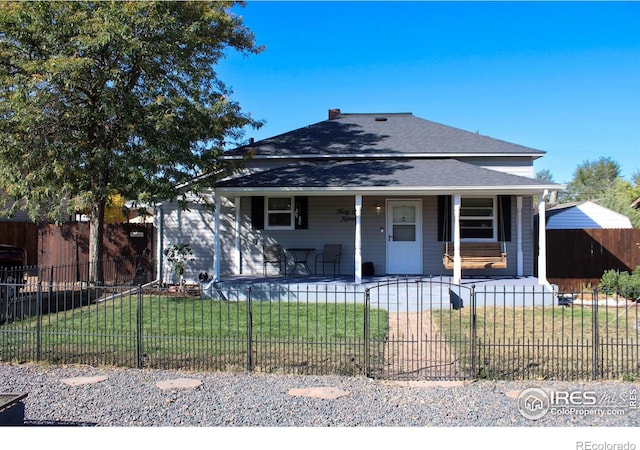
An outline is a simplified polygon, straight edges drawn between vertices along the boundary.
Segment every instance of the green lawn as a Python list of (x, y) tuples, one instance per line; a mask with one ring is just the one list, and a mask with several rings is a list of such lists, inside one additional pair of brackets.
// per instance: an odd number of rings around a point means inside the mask
[[(145, 295), (139, 303), (133, 295), (43, 316), (40, 322), (34, 317), (1, 326), (0, 331), (13, 331), (0, 335), (0, 360), (35, 360), (39, 350), (41, 359), (62, 363), (77, 362), (92, 364), (135, 365), (139, 357), (144, 360), (145, 366), (174, 368), (221, 369), (245, 368), (249, 363), (249, 350), (253, 367), (265, 371), (286, 371), (288, 366), (298, 367), (297, 371), (315, 372), (319, 365), (323, 371), (348, 373), (356, 369), (365, 347), (365, 305), (352, 304), (278, 302), (233, 302), (186, 297)], [(388, 323), (387, 314), (384, 310), (372, 310), (368, 312), (372, 324)], [(383, 341), (387, 331), (386, 327), (368, 329), (370, 343)]]
[[(490, 378), (547, 378), (588, 379), (595, 375), (606, 378), (623, 379), (640, 379), (640, 318), (638, 305), (627, 308), (611, 308), (599, 307), (596, 313), (592, 307), (478, 307), (476, 317), (476, 368), (478, 376)], [(453, 313), (437, 316), (439, 330), (451, 341), (471, 341), (471, 308), (466, 308)], [(467, 366), (471, 365), (471, 354), (459, 354), (460, 361)]]

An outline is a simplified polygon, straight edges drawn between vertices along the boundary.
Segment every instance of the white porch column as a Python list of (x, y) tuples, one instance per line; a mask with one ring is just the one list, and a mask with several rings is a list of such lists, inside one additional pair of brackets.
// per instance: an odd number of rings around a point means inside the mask
[(221, 201), (220, 196), (216, 193), (214, 203), (215, 208), (214, 215), (214, 248), (213, 271), (213, 277), (214, 281), (220, 280), (220, 235), (221, 231), (220, 226), (220, 219)]
[(355, 283), (359, 285), (362, 281), (362, 265), (361, 242), (361, 226), (362, 204), (362, 195), (356, 195), (355, 198), (355, 256)]
[(235, 197), (234, 205), (235, 211), (235, 236), (234, 265), (234, 274), (239, 275), (241, 274), (241, 216), (240, 211), (241, 201), (241, 197)]
[(517, 264), (516, 268), (518, 277), (522, 277), (524, 272), (523, 271), (524, 258), (523, 254), (522, 229), (523, 231), (522, 222), (522, 212), (523, 198), (520, 196), (516, 197), (517, 213), (517, 250)]
[(546, 259), (546, 218), (545, 197), (549, 194), (546, 189), (540, 196), (538, 207), (538, 226), (539, 230), (538, 243), (538, 280), (540, 285), (549, 285), (547, 280)]
[(156, 222), (157, 235), (156, 240), (156, 279), (159, 283), (163, 284), (163, 263), (164, 265), (163, 256), (164, 258), (163, 249), (163, 233), (164, 235), (163, 226), (164, 219), (163, 214), (163, 210), (161, 206), (157, 206), (155, 210), (156, 212), (155, 218)]
[(460, 284), (461, 280), (461, 265), (460, 242), (460, 219), (461, 199), (461, 195), (454, 195), (453, 200), (453, 210), (454, 214), (453, 223), (454, 226), (453, 231), (454, 259), (453, 278), (453, 284)]

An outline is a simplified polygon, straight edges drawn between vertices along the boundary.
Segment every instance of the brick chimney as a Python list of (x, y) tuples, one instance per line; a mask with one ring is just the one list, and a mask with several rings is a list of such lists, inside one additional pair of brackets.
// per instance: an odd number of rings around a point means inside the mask
[(341, 112), (340, 109), (329, 109), (328, 112), (328, 119), (331, 120), (338, 118)]

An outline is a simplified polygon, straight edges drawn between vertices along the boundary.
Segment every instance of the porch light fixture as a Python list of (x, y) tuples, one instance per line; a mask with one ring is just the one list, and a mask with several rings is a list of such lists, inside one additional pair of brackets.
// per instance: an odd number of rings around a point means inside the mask
[(377, 204), (376, 207), (376, 214), (379, 216), (381, 213), (382, 208), (380, 204)]

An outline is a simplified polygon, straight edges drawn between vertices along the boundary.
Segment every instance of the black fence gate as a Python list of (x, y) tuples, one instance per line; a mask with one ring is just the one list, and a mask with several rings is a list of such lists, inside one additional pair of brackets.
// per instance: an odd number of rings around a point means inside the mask
[(370, 308), (388, 311), (387, 323), (381, 324), (371, 323), (374, 329), (386, 328), (385, 338), (379, 347), (382, 354), (382, 364), (371, 367), (373, 376), (387, 379), (410, 380), (455, 380), (474, 379), (477, 373), (476, 348), (476, 334), (474, 286), (453, 285), (433, 280), (405, 280), (378, 284), (366, 290), (367, 300)]

